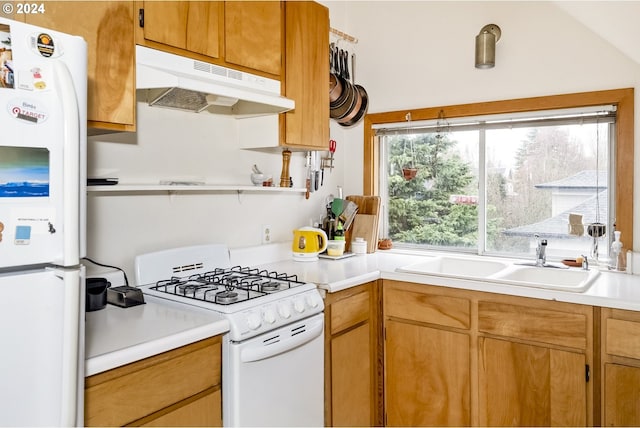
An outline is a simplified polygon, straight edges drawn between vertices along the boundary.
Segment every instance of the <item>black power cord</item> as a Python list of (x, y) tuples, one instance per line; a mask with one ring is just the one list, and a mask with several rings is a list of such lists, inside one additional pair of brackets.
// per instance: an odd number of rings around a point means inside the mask
[(95, 265), (103, 267), (116, 269), (122, 272), (124, 276), (125, 284), (127, 286), (129, 286), (129, 284), (127, 276), (125, 271), (119, 267), (100, 263), (93, 260), (87, 257), (84, 257), (81, 259), (86, 260)]

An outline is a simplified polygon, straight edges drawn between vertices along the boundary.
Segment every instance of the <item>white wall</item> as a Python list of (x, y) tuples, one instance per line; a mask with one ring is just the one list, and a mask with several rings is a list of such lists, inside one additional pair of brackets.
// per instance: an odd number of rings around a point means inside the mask
[[(291, 241), (293, 229), (319, 221), (324, 210), (325, 198), (331, 193), (337, 195), (337, 186), (343, 183), (344, 159), (337, 156), (335, 171), (325, 170), (323, 187), (306, 201), (303, 193), (185, 193), (117, 194), (90, 192), (88, 198), (88, 235), (87, 256), (99, 262), (123, 267), (133, 280), (133, 259), (138, 254), (177, 246), (210, 243), (224, 243), (233, 248), (261, 244), (261, 224), (271, 224), (274, 242)], [(252, 126), (251, 122), (225, 117), (191, 113), (152, 107), (138, 102), (137, 110), (138, 132), (89, 137), (88, 176), (117, 176), (121, 183), (157, 183), (165, 179), (199, 180), (214, 184), (235, 184), (250, 185), (251, 168), (254, 163), (278, 183), (282, 167), (281, 149), (268, 152), (239, 149), (237, 126)], [(296, 187), (304, 187), (305, 169), (304, 152), (293, 152), (289, 171)], [(276, 143), (278, 138), (265, 134), (264, 138), (272, 138)]]
[[(376, 112), (587, 91), (640, 86), (640, 66), (551, 2), (320, 1), (330, 8), (331, 26), (359, 38), (357, 45), (343, 44), (357, 55), (356, 81), (366, 87), (370, 100), (369, 112)], [(260, 224), (272, 224), (276, 243), (290, 241), (292, 229), (319, 219), (324, 210), (324, 199), (329, 193), (337, 194), (336, 186), (343, 186), (345, 195), (362, 193), (363, 123), (347, 129), (331, 121), (331, 137), (337, 141), (336, 170), (325, 173), (325, 186), (308, 200), (298, 194), (237, 195), (233, 194), (108, 196), (91, 194), (89, 198), (89, 230), (88, 255), (100, 261), (124, 267), (132, 278), (133, 257), (142, 252), (180, 245), (219, 242), (235, 247), (260, 244)], [(151, 182), (166, 178), (184, 177), (203, 178), (211, 182), (246, 183), (253, 162), (279, 180), (281, 155), (238, 149), (235, 119), (163, 110), (138, 104), (138, 133), (92, 137), (89, 143), (90, 173), (119, 176), (122, 182), (137, 180)], [(497, 46), (496, 68), (488, 70), (474, 69), (474, 39), (479, 30), (491, 22), (502, 28), (502, 37)], [(305, 171), (303, 153), (294, 153), (291, 172), (296, 186), (301, 186)], [(640, 176), (640, 132), (635, 132), (636, 177)], [(635, 222), (634, 247), (640, 249), (640, 223)], [(635, 201), (640, 201), (640, 184), (635, 186)], [(636, 123), (640, 123), (640, 107), (636, 105)], [(635, 202), (635, 211), (640, 213), (640, 202)]]

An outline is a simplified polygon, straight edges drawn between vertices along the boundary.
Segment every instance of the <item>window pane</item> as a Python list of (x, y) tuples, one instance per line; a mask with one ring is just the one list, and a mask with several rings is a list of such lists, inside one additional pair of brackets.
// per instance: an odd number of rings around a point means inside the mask
[[(546, 126), (508, 130), (486, 130), (487, 226), (486, 251), (519, 254), (532, 254), (535, 244), (534, 233), (548, 240), (547, 255), (562, 257), (588, 253), (594, 240), (585, 233), (579, 236), (569, 234), (569, 215), (576, 219), (582, 218), (582, 225), (598, 222), (607, 224), (608, 192), (608, 124), (586, 124), (580, 125)], [(600, 255), (607, 254), (606, 238), (600, 238)], [(577, 233), (585, 231), (577, 225), (572, 230)]]
[(388, 156), (387, 186), (388, 198), (388, 234), (395, 243), (416, 244), (431, 246), (478, 250), (478, 134), (476, 130), (450, 133), (422, 133), (384, 136), (382, 143), (386, 145)]

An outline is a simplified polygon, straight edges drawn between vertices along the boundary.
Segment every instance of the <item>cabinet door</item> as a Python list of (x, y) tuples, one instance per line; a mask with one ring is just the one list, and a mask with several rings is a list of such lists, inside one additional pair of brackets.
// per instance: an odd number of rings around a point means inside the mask
[(605, 364), (604, 401), (604, 426), (640, 426), (640, 368), (615, 364)]
[(286, 1), (285, 6), (285, 62), (286, 66), (285, 77), (285, 95), (295, 101), (295, 109), (283, 115), (285, 132), (281, 132), (281, 145), (292, 147), (307, 147), (313, 150), (328, 150), (329, 130), (329, 49), (328, 45), (329, 31), (329, 17), (327, 8), (314, 2)]
[(470, 337), (465, 334), (391, 320), (386, 322), (385, 361), (385, 394), (387, 418), (386, 426), (470, 426)]
[(221, 407), (221, 391), (219, 389), (192, 400), (186, 400), (184, 404), (181, 403), (167, 412), (158, 412), (159, 415), (153, 415), (147, 420), (141, 422), (139, 426), (168, 427), (179, 426), (222, 427)]
[(587, 422), (587, 395), (585, 373), (585, 358), (584, 354), (489, 338), (479, 338), (479, 418), (481, 426), (585, 426)]
[(212, 1), (208, 2), (202, 1), (145, 1), (144, 6), (144, 23), (143, 32), (145, 40), (176, 48), (182, 49), (214, 58), (220, 58), (220, 22), (223, 16), (223, 2)]
[(135, 130), (135, 88), (134, 73), (135, 69), (134, 10), (133, 1), (45, 1), (46, 13), (26, 15), (26, 22), (32, 24), (83, 37), (88, 43), (88, 86), (87, 115), (90, 127), (94, 127), (118, 130)]
[(224, 25), (225, 49), (225, 61), (231, 64), (235, 64), (275, 75), (280, 77), (282, 64), (282, 30), (283, 26), (282, 15), (282, 6), (280, 1), (226, 1), (225, 6), (225, 21)]
[(332, 339), (331, 346), (331, 355), (332, 381), (331, 385), (332, 401), (332, 426), (373, 426), (371, 400), (372, 395), (371, 366), (370, 324), (368, 323)]

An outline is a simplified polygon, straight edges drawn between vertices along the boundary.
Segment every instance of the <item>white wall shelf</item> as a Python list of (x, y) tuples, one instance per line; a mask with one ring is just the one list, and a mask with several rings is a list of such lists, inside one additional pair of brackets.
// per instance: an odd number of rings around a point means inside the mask
[(273, 187), (227, 184), (223, 185), (205, 184), (172, 184), (168, 185), (162, 184), (118, 184), (114, 185), (101, 185), (87, 186), (87, 192), (99, 194), (124, 193), (134, 193), (139, 194), (169, 192), (170, 193), (186, 193), (190, 192), (197, 193), (272, 193), (306, 193), (306, 188), (293, 188)]

